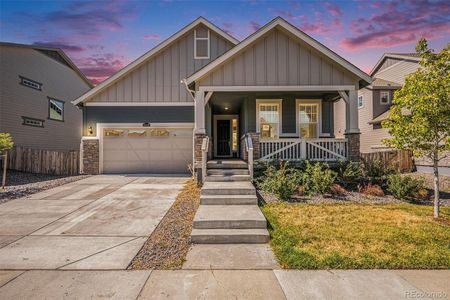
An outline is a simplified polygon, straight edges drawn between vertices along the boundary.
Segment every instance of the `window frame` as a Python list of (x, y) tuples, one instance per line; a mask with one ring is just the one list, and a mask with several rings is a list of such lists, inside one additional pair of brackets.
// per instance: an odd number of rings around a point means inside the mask
[[(364, 107), (364, 99), (363, 95), (358, 95), (357, 100), (358, 105), (358, 109), (360, 109)], [(360, 101), (361, 98), (361, 103)]]
[[(207, 27), (207, 37), (197, 37), (197, 29), (194, 29), (194, 59), (210, 59), (210, 31)], [(207, 56), (198, 56), (197, 53), (197, 41), (199, 40), (207, 40)]]
[[(319, 138), (323, 135), (322, 128), (322, 99), (296, 99), (296, 133), (297, 137), (302, 138), (300, 130), (300, 105), (305, 104), (313, 104), (318, 106), (317, 117), (318, 115), (317, 122), (318, 126), (317, 127), (317, 138)], [(311, 138), (309, 139), (313, 139), (315, 138)]]
[(256, 130), (258, 134), (261, 134), (260, 119), (260, 108), (261, 104), (265, 105), (269, 104), (278, 106), (278, 111), (279, 115), (278, 122), (278, 137), (276, 138), (262, 138), (261, 136), (261, 140), (269, 140), (278, 139), (282, 137), (282, 99), (256, 99)]
[[(26, 77), (19, 75), (18, 75), (20, 80), (19, 84), (24, 86), (35, 90), (42, 91), (42, 88), (43, 84), (41, 83)], [(24, 81), (28, 81), (37, 85), (38, 85), (38, 87), (34, 87), (31, 85), (25, 84)]]
[[(380, 93), (379, 100), (381, 105), (389, 105), (391, 103), (391, 99), (390, 92), (388, 91), (380, 91)], [(383, 102), (382, 99), (382, 94), (387, 94), (387, 102)]]
[[(48, 101), (48, 115), (47, 119), (54, 121), (64, 122), (65, 120), (65, 101), (50, 97), (47, 97)], [(51, 117), (50, 111), (51, 107), (51, 100), (61, 102), (63, 105), (62, 114), (62, 118), (61, 120), (52, 118)]]
[[(21, 116), (22, 120), (22, 125), (27, 126), (33, 127), (44, 128), (44, 124), (45, 120), (34, 118), (33, 117)], [(38, 121), (42, 123), (41, 125), (36, 125), (28, 124), (27, 125), (26, 120)]]

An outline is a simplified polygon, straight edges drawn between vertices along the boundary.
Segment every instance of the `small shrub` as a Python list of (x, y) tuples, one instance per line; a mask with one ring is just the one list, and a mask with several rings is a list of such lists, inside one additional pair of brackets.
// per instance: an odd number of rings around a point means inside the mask
[(358, 180), (362, 175), (362, 169), (360, 164), (356, 162), (350, 162), (346, 161), (344, 162), (340, 161), (337, 165), (337, 180), (343, 184), (349, 184), (357, 182)]
[(379, 185), (369, 183), (361, 189), (361, 193), (372, 196), (382, 197), (385, 195), (383, 190), (382, 189)]
[(343, 195), (347, 192), (346, 189), (339, 184), (336, 184), (336, 183), (332, 185), (330, 189), (331, 194), (336, 195)]
[(402, 176), (398, 174), (394, 174), (389, 176), (387, 181), (388, 187), (388, 191), (393, 194), (395, 198), (403, 200), (413, 200), (419, 198), (423, 195), (423, 190), (425, 190), (425, 179), (422, 177), (416, 179), (408, 175), (406, 176)]
[(331, 187), (334, 182), (336, 177), (336, 173), (330, 169), (327, 164), (321, 163), (310, 164), (307, 160), (305, 170), (302, 174), (302, 184), (307, 195), (324, 194), (330, 191)]
[(301, 185), (299, 186), (298, 187), (296, 193), (298, 196), (303, 196), (305, 194), (305, 190), (303, 186)]
[(417, 192), (416, 197), (421, 200), (425, 200), (428, 199), (429, 194), (427, 189), (426, 188), (422, 188)]
[(288, 162), (281, 162), (278, 170), (274, 165), (269, 165), (264, 172), (264, 176), (260, 177), (258, 181), (258, 185), (260, 189), (264, 191), (274, 195), (282, 200), (288, 200), (296, 191), (299, 185), (300, 179), (299, 171), (289, 166)]
[(383, 162), (379, 160), (363, 160), (362, 167), (362, 175), (368, 178), (370, 182), (379, 183), (383, 183), (390, 174), (397, 173), (397, 169), (394, 165), (390, 164), (386, 164)]

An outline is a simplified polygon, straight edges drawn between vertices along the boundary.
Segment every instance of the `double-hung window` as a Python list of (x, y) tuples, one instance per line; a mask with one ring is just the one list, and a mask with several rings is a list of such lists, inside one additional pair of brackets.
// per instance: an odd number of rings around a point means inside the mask
[(258, 129), (261, 135), (261, 139), (271, 139), (278, 138), (281, 128), (280, 116), (281, 112), (281, 101), (279, 100), (270, 101), (266, 100), (257, 100), (257, 115)]
[(390, 104), (390, 96), (389, 91), (380, 91), (380, 103), (384, 105), (386, 105)]
[(362, 108), (363, 106), (363, 96), (361, 95), (359, 96), (358, 97), (358, 108)]
[(320, 102), (314, 103), (302, 103), (302, 101), (298, 101), (298, 109), (299, 132), (301, 138), (318, 138), (319, 134), (320, 110)]
[(210, 57), (210, 30), (205, 27), (198, 27), (198, 28), (194, 30), (194, 58), (197, 59), (209, 59)]

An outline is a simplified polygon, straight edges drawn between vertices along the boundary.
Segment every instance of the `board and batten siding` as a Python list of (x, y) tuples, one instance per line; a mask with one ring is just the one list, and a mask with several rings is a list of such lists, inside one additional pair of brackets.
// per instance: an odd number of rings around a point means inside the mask
[(193, 102), (193, 100), (186, 90), (185, 85), (179, 82), (198, 70), (230, 49), (233, 45), (222, 37), (214, 32), (210, 30), (210, 59), (194, 59), (194, 30), (199, 26), (187, 33), (151, 58), (142, 65), (112, 85), (102, 92), (87, 101), (95, 102)]
[(280, 29), (275, 28), (259, 39), (221, 65), (200, 80), (200, 86), (281, 86), (304, 85), (356, 85), (359, 79), (308, 45), (291, 36)]
[(372, 76), (375, 78), (379, 78), (384, 80), (391, 81), (401, 84), (404, 84), (406, 76), (418, 70), (420, 66), (417, 62), (413, 61), (401, 61), (396, 64), (390, 68), (387, 68), (379, 71)]

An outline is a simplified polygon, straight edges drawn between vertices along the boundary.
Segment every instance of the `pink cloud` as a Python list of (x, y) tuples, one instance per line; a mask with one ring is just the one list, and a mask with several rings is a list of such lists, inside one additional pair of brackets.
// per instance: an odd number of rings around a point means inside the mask
[(343, 14), (341, 8), (335, 3), (327, 2), (325, 2), (323, 3), (329, 14), (330, 14), (335, 17), (341, 17)]
[(90, 56), (77, 58), (73, 59), (79, 68), (94, 84), (98, 84), (112, 75), (127, 65), (128, 63), (127, 59), (124, 56), (111, 53), (107, 53), (103, 54), (94, 54)]
[(336, 32), (342, 30), (342, 24), (339, 18), (335, 18), (331, 21), (327, 21), (322, 18), (317, 18), (311, 22), (307, 16), (301, 16), (297, 19), (299, 19), (299, 29), (307, 33), (315, 33), (321, 35), (325, 35), (331, 32)]
[(143, 38), (147, 40), (157, 40), (161, 39), (161, 36), (156, 34), (151, 34), (153, 35), (144, 35), (144, 37)]
[(249, 30), (252, 32), (254, 32), (260, 29), (261, 27), (262, 26), (258, 23), (254, 21), (250, 21), (249, 26)]

